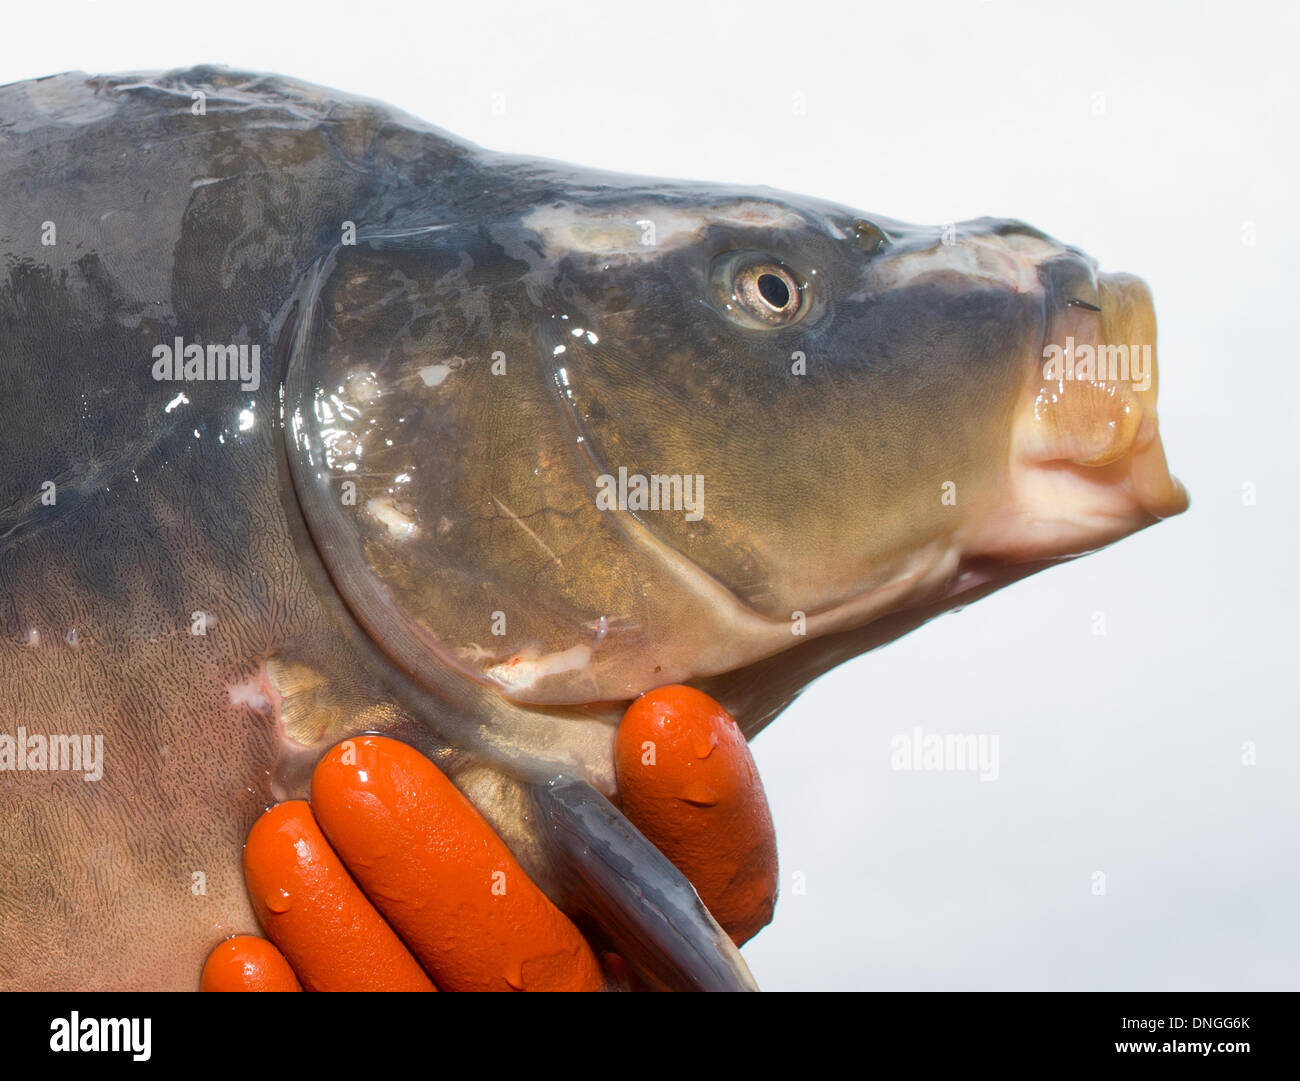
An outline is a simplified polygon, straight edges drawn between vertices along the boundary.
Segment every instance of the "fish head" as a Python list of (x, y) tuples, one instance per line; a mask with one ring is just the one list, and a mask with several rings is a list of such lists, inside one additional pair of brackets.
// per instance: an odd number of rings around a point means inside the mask
[[(448, 667), (518, 703), (547, 706), (623, 701), (655, 686), (741, 671), (808, 641), (853, 631), (904, 611), (935, 611), (1055, 561), (1098, 548), (1185, 508), (1187, 495), (1166, 468), (1156, 417), (1155, 323), (1149, 291), (1136, 277), (1100, 274), (1093, 259), (1020, 222), (989, 219), (925, 228), (786, 193), (633, 180), (523, 165), (498, 170), (516, 182), (473, 221), (379, 230), (336, 252), (312, 281), (287, 383), (299, 495), (346, 598), (375, 636), (408, 652), (403, 665), (433, 682)], [(337, 494), (350, 475), (357, 490), (350, 507)]]

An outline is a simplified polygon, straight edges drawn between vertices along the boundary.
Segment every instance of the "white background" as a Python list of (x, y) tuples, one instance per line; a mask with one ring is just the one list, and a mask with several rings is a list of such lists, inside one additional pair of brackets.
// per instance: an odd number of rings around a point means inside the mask
[[(1168, 458), (1193, 495), (1191, 512), (1094, 556), (1018, 585), (827, 676), (753, 745), (776, 816), (784, 876), (776, 920), (744, 952), (764, 988), (1296, 988), (1300, 983), (1297, 679), (1297, 250), (1297, 17), (1290, 7), (1235, 2), (1042, 4), (1000, 0), (929, 3), (710, 2), (629, 4), (268, 2), (191, 5), (169, 2), (8, 5), (0, 51), (0, 82), (70, 70), (152, 70), (208, 61), (279, 72), (387, 101), (485, 146), (625, 171), (797, 189), (902, 220), (941, 223), (987, 214), (1020, 217), (1153, 285), (1161, 326), (1161, 418)], [(929, 731), (998, 734), (1001, 779), (891, 771), (889, 739), (918, 725)], [(1243, 742), (1255, 742), (1259, 764), (1242, 765)], [(1106, 895), (1093, 895), (1093, 872), (1106, 873)], [(1242, 505), (1245, 483), (1257, 485), (1257, 504)], [(1090, 633), (1099, 610), (1109, 633)]]

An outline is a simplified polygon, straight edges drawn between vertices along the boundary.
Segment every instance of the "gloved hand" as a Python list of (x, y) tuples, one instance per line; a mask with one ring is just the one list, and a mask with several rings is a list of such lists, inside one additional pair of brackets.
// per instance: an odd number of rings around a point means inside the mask
[[(204, 964), (202, 990), (600, 990), (634, 983), (621, 959), (610, 953), (599, 961), (574, 924), (543, 895), (482, 817), (430, 760), (406, 744), (379, 735), (341, 742), (325, 755), (312, 775), (311, 802), (287, 801), (267, 811), (251, 828), (244, 852), (245, 878), (255, 910), (270, 940), (240, 935), (218, 944)], [(770, 921), (777, 887), (776, 847), (770, 812), (743, 734), (718, 702), (691, 688), (671, 685), (645, 694), (630, 706), (617, 731), (615, 756), (623, 814), (694, 884), (703, 903), (738, 946)]]

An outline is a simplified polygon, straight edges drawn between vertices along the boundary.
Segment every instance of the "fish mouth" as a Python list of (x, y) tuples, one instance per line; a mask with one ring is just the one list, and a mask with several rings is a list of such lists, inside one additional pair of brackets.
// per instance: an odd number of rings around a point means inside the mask
[(1134, 275), (1078, 273), (1078, 263), (1067, 287), (1056, 281), (1058, 301), (1049, 308), (1041, 354), (1035, 360), (1016, 409), (1011, 443), (1009, 507), (991, 519), (973, 550), (1013, 561), (1080, 555), (1187, 509), (1190, 500), (1185, 489), (1169, 470), (1160, 434), (1157, 412), (1158, 377), (1155, 316), (1149, 287)]

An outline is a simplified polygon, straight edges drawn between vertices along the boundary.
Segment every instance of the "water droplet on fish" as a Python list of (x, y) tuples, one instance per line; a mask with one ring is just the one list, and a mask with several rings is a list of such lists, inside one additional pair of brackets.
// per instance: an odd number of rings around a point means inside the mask
[(268, 894), (265, 900), (266, 906), (270, 911), (278, 914), (282, 914), (290, 910), (291, 904), (291, 898), (289, 893), (285, 889), (281, 889)]

